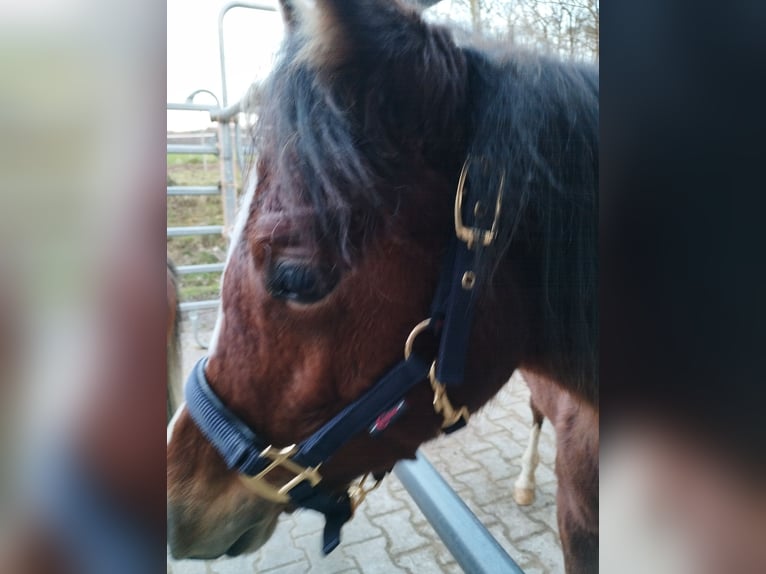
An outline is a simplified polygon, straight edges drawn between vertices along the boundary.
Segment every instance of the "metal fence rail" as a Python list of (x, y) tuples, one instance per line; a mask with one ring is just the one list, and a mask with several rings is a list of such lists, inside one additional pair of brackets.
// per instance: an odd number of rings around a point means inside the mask
[(223, 271), (224, 267), (224, 263), (216, 263), (212, 264), (183, 265), (176, 266), (176, 272), (179, 274), (208, 273), (219, 273)]
[(189, 102), (183, 103), (167, 103), (167, 109), (173, 111), (199, 111), (208, 112), (211, 110), (216, 108), (216, 106), (209, 105), (205, 104), (196, 104)]
[[(204, 310), (210, 310), (217, 309), (219, 304), (219, 300), (206, 300), (204, 301), (191, 301), (183, 302), (179, 305), (181, 312), (190, 312)], [(200, 344), (201, 348), (206, 348), (206, 345)], [(195, 338), (196, 336), (196, 327), (195, 325)]]
[[(225, 178), (218, 185), (208, 186), (185, 186), (171, 185), (167, 187), (167, 196), (206, 196), (223, 195), (225, 216), (223, 225), (187, 226), (167, 227), (167, 237), (172, 238), (208, 235), (226, 235), (226, 221), (231, 221), (231, 215), (235, 209), (236, 197), (236, 186), (233, 170), (222, 165), (221, 171)], [(222, 136), (221, 125), (216, 132), (193, 134), (168, 134), (167, 153), (195, 155), (208, 154), (218, 156), (220, 163), (231, 162), (231, 155), (228, 131)], [(201, 347), (206, 347), (198, 338), (198, 311), (216, 309), (219, 303), (218, 299), (198, 301), (184, 301), (180, 303), (180, 311), (189, 313), (193, 325), (194, 335)], [(220, 113), (220, 107), (187, 102), (185, 103), (167, 103), (167, 109), (175, 111), (206, 112), (212, 116)], [(176, 267), (177, 274), (212, 273), (221, 273), (224, 266), (223, 262), (214, 264), (180, 265)], [(188, 144), (170, 143), (170, 140), (190, 139), (198, 138), (204, 143)], [(210, 139), (214, 143), (207, 143)]]
[(421, 452), (417, 451), (415, 460), (401, 461), (395, 465), (394, 472), (463, 570), (472, 574), (524, 574), (521, 569), (485, 528), (474, 514), (434, 468)]
[(167, 186), (167, 194), (173, 196), (202, 195), (217, 195), (220, 191), (219, 186)]
[(224, 227), (220, 225), (210, 225), (208, 226), (197, 226), (175, 227), (171, 227), (167, 228), (167, 237), (175, 237), (201, 235), (209, 235), (222, 234), (224, 230)]
[(270, 12), (277, 12), (276, 6), (272, 4), (244, 2), (234, 0), (224, 5), (219, 12), (218, 22), (219, 53), (221, 77), (221, 91), (223, 107), (228, 106), (228, 91), (226, 73), (225, 51), (224, 32), (224, 20), (227, 13), (234, 8), (242, 8), (259, 11)]
[[(167, 111), (208, 112), (211, 121), (217, 124), (217, 132), (208, 134), (197, 134), (200, 139), (213, 137), (214, 143), (203, 142), (192, 144), (167, 142), (167, 154), (209, 154), (218, 156), (221, 178), (219, 186), (167, 186), (167, 196), (196, 196), (221, 195), (223, 206), (223, 225), (172, 227), (167, 228), (167, 238), (178, 237), (221, 234), (226, 236), (235, 219), (237, 203), (237, 172), (241, 176), (243, 151), (242, 150), (240, 127), (237, 120), (241, 111), (240, 102), (229, 104), (228, 99), (225, 61), (224, 24), (225, 15), (234, 8), (241, 8), (275, 13), (276, 7), (270, 4), (243, 2), (235, 0), (224, 5), (219, 13), (218, 24), (222, 103), (218, 105), (195, 104), (191, 100), (197, 93), (206, 92), (218, 100), (214, 93), (207, 90), (196, 90), (185, 103), (167, 103)], [(181, 312), (190, 312), (194, 330), (197, 337), (197, 311), (217, 308), (219, 299), (203, 301), (185, 301), (180, 304)], [(222, 273), (224, 263), (177, 266), (177, 272), (181, 274), (204, 273)], [(182, 136), (173, 136), (174, 141)]]
[(217, 155), (219, 152), (217, 145), (205, 144), (167, 144), (167, 153), (184, 154), (196, 155), (197, 154), (206, 154)]

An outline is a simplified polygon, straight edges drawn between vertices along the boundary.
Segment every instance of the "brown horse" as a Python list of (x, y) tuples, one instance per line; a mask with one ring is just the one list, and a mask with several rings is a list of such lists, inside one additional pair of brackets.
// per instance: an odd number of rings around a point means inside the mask
[(168, 257), (167, 262), (166, 297), (167, 301), (166, 335), (167, 389), (167, 421), (169, 422), (181, 403), (181, 396), (180, 373), (181, 368), (180, 327), (180, 301), (178, 283), (178, 276), (173, 262)]
[[(596, 269), (598, 166), (598, 78), (596, 70), (521, 53), (490, 53), (456, 45), (447, 30), (425, 24), (417, 13), (391, 0), (317, 0), (312, 7), (281, 2), (288, 31), (281, 57), (264, 88), (255, 139), (258, 156), (255, 183), (248, 189), (233, 236), (222, 285), (222, 305), (208, 358), (196, 368), (187, 385), (187, 404), (172, 420), (168, 443), (168, 538), (173, 556), (203, 558), (254, 551), (269, 539), (280, 513), (305, 505), (327, 515), (326, 545), (351, 512), (346, 487), (368, 471), (380, 477), (400, 459), (412, 457), (420, 444), (458, 426), (495, 395), (518, 367), (529, 383), (539, 423), (545, 415), (556, 427), (559, 525), (568, 573), (595, 572), (598, 559), (598, 419)], [(383, 408), (367, 433), (368, 406), (411, 366), (415, 382)], [(334, 449), (317, 464), (304, 462), (330, 434)], [(460, 309), (428, 322), (443, 299), (446, 276), (450, 303)], [(516, 489), (529, 490), (531, 471)], [(534, 444), (525, 466), (534, 467)], [(405, 345), (412, 357), (400, 361)], [(440, 369), (458, 380), (451, 385)], [(338, 438), (339, 429), (356, 429)]]

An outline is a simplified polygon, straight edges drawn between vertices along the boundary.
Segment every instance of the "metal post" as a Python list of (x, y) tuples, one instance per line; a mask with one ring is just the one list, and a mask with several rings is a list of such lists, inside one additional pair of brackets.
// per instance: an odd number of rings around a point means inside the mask
[(196, 312), (190, 312), (189, 316), (192, 326), (194, 338), (199, 348), (204, 349), (208, 349), (208, 344), (201, 342), (199, 336), (199, 314)]
[(449, 485), (444, 480), (423, 455), (418, 450), (415, 460), (401, 461), (395, 465), (394, 472), (463, 570), (472, 574), (523, 574), (522, 570), (503, 549)]
[(224, 235), (229, 239), (229, 234), (235, 221), (237, 208), (237, 199), (236, 184), (234, 172), (234, 162), (232, 150), (232, 140), (231, 129), (233, 124), (236, 130), (236, 125), (227, 121), (223, 121), (219, 123), (219, 128), (221, 171), (221, 184), (224, 214)]
[(223, 29), (224, 18), (227, 12), (233, 8), (239, 7), (243, 8), (273, 12), (277, 10), (273, 5), (252, 3), (236, 1), (232, 1), (223, 6), (219, 13), (218, 22), (219, 51), (221, 75), (222, 97), (222, 103), (225, 108), (228, 104), (228, 99), (226, 75), (224, 38)]
[(194, 98), (201, 93), (205, 93), (211, 96), (215, 100), (217, 109), (221, 107), (218, 97), (212, 91), (205, 89), (198, 89), (191, 93), (186, 99), (186, 103), (193, 103)]

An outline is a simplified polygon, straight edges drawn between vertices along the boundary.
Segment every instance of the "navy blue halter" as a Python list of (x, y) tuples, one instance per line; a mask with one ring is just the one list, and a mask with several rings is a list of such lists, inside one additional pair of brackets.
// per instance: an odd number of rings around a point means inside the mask
[[(447, 388), (460, 385), (463, 381), (477, 288), (475, 269), (489, 230), (463, 227), (462, 200), (467, 161), (459, 183), (455, 214), (457, 235), (452, 237), (446, 253), (440, 278), (432, 304), (428, 329), (440, 341), (435, 372), (436, 384), (442, 383)], [(294, 448), (288, 460), (301, 467), (313, 469), (327, 461), (354, 436), (375, 426), (376, 419), (397, 406), (414, 386), (428, 379), (432, 363), (414, 352), (392, 368), (367, 391)], [(274, 458), (263, 455), (271, 445), (235, 416), (223, 403), (211, 388), (205, 376), (206, 357), (195, 365), (185, 387), (187, 407), (194, 422), (219, 453), (229, 468), (251, 477), (257, 475), (273, 464)], [(327, 554), (339, 545), (341, 528), (353, 515), (352, 501), (347, 493), (334, 493), (314, 484), (307, 478), (289, 489), (289, 501), (296, 506), (320, 511), (326, 518), (322, 551)], [(446, 434), (466, 426), (466, 413), (442, 428)], [(498, 197), (491, 237), (498, 219), (500, 202)], [(497, 194), (502, 193), (502, 184)]]

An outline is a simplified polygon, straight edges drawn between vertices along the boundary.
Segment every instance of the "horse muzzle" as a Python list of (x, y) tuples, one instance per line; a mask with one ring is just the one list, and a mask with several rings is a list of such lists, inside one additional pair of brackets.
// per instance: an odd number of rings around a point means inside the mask
[(224, 555), (233, 556), (254, 552), (267, 542), (275, 530), (282, 507), (268, 503), (259, 504), (257, 510), (245, 511), (234, 511), (219, 517), (202, 515), (195, 511), (190, 511), (188, 506), (169, 504), (167, 516), (167, 536), (170, 553), (174, 559), (214, 559)]

